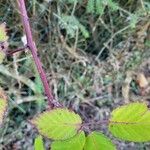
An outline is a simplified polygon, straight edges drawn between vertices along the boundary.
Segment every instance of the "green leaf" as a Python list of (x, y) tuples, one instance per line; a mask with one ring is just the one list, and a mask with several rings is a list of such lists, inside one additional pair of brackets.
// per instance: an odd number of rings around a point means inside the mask
[(89, 33), (87, 29), (84, 27), (86, 26), (84, 26), (79, 22), (78, 21), (78, 25), (81, 32), (85, 38), (89, 38)]
[(147, 13), (150, 14), (150, 3), (148, 2), (144, 2), (145, 4), (145, 8)]
[(97, 132), (93, 132), (87, 137), (85, 145), (84, 150), (114, 150), (116, 149), (112, 142), (109, 140), (111, 139), (109, 139), (101, 133)]
[(6, 55), (1, 49), (0, 47), (0, 64), (3, 63), (4, 60)]
[(85, 38), (88, 38), (89, 37), (89, 33), (85, 26), (80, 23), (76, 17), (71, 15), (72, 16), (64, 15), (60, 16), (56, 15), (56, 16), (59, 20), (59, 24), (61, 29), (66, 29), (67, 33), (71, 38), (75, 37), (77, 30), (80, 30), (82, 34)]
[(74, 112), (69, 110), (65, 108), (59, 108), (48, 111), (47, 111), (41, 114), (34, 119), (33, 118), (32, 122), (37, 128), (41, 134), (49, 138), (56, 140), (63, 140), (68, 139), (72, 137), (78, 133), (76, 132), (80, 129), (82, 121), (79, 115), (74, 113)]
[[(3, 119), (6, 111), (7, 109), (7, 100), (2, 98), (0, 98), (0, 126), (3, 122)], [(1, 94), (1, 93), (0, 92), (0, 94)]]
[(67, 140), (63, 141), (56, 141), (52, 143), (51, 148), (53, 150), (83, 150), (83, 149), (85, 142), (85, 134), (83, 131), (73, 137)]
[(70, 4), (78, 2), (78, 0), (61, 0), (66, 3), (72, 3)]
[(105, 7), (103, 0), (96, 0), (96, 13), (102, 15), (103, 15)]
[(118, 3), (117, 3), (112, 0), (108, 0), (108, 5), (112, 10), (113, 11), (119, 10), (118, 9)]
[(113, 135), (120, 139), (129, 141), (140, 142), (150, 141), (150, 112), (145, 103), (137, 102), (136, 103), (132, 103), (124, 106), (122, 106), (116, 109), (112, 112), (112, 118), (110, 119), (109, 128)]
[(136, 14), (132, 14), (131, 16), (130, 14), (130, 24), (131, 28), (135, 28), (138, 21), (138, 16)]
[(119, 7), (118, 3), (117, 3), (112, 0), (88, 0), (87, 6), (86, 9), (88, 13), (93, 13), (94, 14), (95, 13), (101, 15), (105, 14), (104, 13), (105, 7), (108, 6), (109, 7), (111, 11), (115, 11), (119, 9)]
[(37, 136), (34, 142), (34, 150), (45, 150), (43, 140), (41, 135), (40, 135), (38, 136)]
[(5, 23), (1, 23), (3, 24), (0, 24), (0, 42), (3, 42), (8, 40), (8, 37), (6, 33), (6, 30), (5, 27), (6, 29), (5, 25), (6, 27)]
[(95, 0), (88, 0), (87, 7), (88, 8), (86, 8), (88, 13), (94, 13), (95, 11)]
[(145, 42), (145, 45), (150, 48), (150, 40), (147, 39)]
[(5, 23), (1, 23), (3, 24), (0, 24), (0, 65), (2, 63), (6, 55), (5, 56), (5, 51), (8, 47), (8, 41), (7, 43), (8, 38), (5, 27), (6, 26)]

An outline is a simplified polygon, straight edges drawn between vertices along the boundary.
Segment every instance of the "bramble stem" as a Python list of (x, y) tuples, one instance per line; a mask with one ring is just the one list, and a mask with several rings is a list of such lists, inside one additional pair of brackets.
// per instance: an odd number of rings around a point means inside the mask
[(42, 67), (42, 64), (38, 56), (37, 52), (37, 48), (33, 39), (30, 25), (29, 20), (27, 13), (27, 12), (24, 0), (17, 0), (18, 2), (19, 9), (21, 16), (23, 26), (27, 39), (27, 45), (30, 50), (32, 54), (32, 56), (38, 71), (43, 84), (45, 93), (47, 97), (49, 104), (49, 105), (51, 108), (55, 107), (59, 107), (61, 106), (59, 102), (55, 100), (54, 96), (53, 96), (51, 88), (49, 86), (47, 79), (46, 74)]
[(27, 49), (27, 44), (26, 46), (19, 48), (18, 48), (14, 50), (8, 50), (6, 51), (6, 55), (10, 56), (14, 54), (15, 53), (23, 51), (25, 51), (26, 47)]

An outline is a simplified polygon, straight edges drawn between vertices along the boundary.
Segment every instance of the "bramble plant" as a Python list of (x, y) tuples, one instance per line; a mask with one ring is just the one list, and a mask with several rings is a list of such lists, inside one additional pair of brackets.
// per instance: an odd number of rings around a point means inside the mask
[[(89, 127), (91, 123), (84, 123), (79, 115), (74, 112), (74, 111), (64, 107), (54, 97), (48, 83), (45, 72), (42, 67), (42, 65), (37, 53), (37, 49), (32, 36), (29, 20), (26, 9), (24, 0), (18, 0), (18, 4), (23, 26), (27, 39), (27, 45), (25, 46), (31, 53), (36, 66), (40, 76), (49, 105), (49, 109), (33, 118), (31, 122), (38, 130), (40, 135), (36, 138), (34, 144), (35, 150), (44, 150), (44, 143), (42, 137), (43, 136), (53, 140), (51, 147), (52, 150), (110, 150), (114, 150), (117, 148), (110, 139), (98, 131), (93, 131), (89, 133)], [(141, 142), (145, 142), (150, 141), (150, 111), (147, 106), (145, 102), (136, 102), (128, 104), (119, 107), (112, 112), (109, 120), (100, 121), (93, 123), (99, 125), (104, 124), (108, 125), (108, 128), (112, 135), (122, 140), (126, 141)], [(8, 47), (8, 37), (5, 30), (6, 30), (5, 23), (0, 25), (0, 62), (2, 62), (6, 55), (9, 54)], [(2, 125), (3, 119), (5, 115), (7, 108), (7, 97), (0, 91), (0, 125)], [(92, 13), (94, 5), (94, 2), (98, 3), (99, 1), (88, 0), (87, 11)], [(117, 4), (109, 0), (108, 3), (114, 10), (118, 9)], [(14, 51), (14, 53), (24, 49), (22, 48)], [(84, 35), (88, 38), (88, 33)], [(103, 11), (102, 9), (99, 13), (101, 14)], [(104, 1), (100, 2), (104, 5)], [(79, 25), (79, 22), (76, 23)], [(13, 52), (10, 53), (13, 54)]]

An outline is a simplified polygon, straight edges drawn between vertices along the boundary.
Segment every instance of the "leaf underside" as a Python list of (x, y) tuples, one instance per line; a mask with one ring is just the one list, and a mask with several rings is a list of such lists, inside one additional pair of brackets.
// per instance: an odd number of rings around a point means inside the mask
[(109, 129), (113, 135), (120, 139), (130, 141), (137, 142), (141, 142), (150, 141), (150, 112), (145, 103), (137, 102), (136, 103), (132, 103), (124, 106), (122, 106), (116, 109), (112, 112), (112, 117), (110, 120)]
[(67, 140), (63, 141), (57, 141), (53, 142), (51, 146), (51, 150), (83, 150), (83, 149), (85, 142), (85, 134), (83, 131), (79, 133), (73, 137)]
[(38, 116), (34, 119), (33, 118), (32, 122), (37, 128), (40, 133), (41, 134), (45, 136), (54, 140), (65, 140), (72, 137), (77, 134), (77, 132), (81, 126), (82, 121), (79, 115), (75, 114), (74, 112), (69, 110), (65, 108), (58, 108), (50, 111), (46, 111)]
[(111, 143), (110, 139), (105, 136), (101, 133), (99, 132), (95, 132), (95, 131), (93, 132), (87, 137), (86, 142), (84, 148), (84, 150), (114, 150), (116, 149), (112, 142)]

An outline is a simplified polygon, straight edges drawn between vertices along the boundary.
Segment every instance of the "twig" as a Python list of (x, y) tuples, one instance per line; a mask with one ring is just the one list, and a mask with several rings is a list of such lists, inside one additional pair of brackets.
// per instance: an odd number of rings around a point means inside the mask
[(104, 50), (105, 50), (106, 46), (107, 45), (119, 34), (131, 27), (129, 24), (128, 26), (127, 26), (113, 34), (111, 38), (106, 42), (105, 41), (104, 46), (100, 51), (95, 59), (96, 60), (98, 60)]
[(52, 91), (50, 87), (49, 86), (47, 79), (46, 74), (43, 69), (42, 66), (42, 64), (39, 58), (37, 53), (37, 49), (35, 43), (33, 39), (30, 25), (29, 20), (27, 13), (27, 12), (24, 0), (18, 0), (19, 11), (20, 11), (23, 27), (27, 38), (27, 45), (30, 50), (34, 61), (36, 66), (41, 79), (44, 87), (44, 90), (48, 100), (50, 108), (57, 107), (61, 107), (61, 104), (57, 101), (55, 99), (52, 93)]
[(6, 55), (9, 55), (7, 56), (11, 55), (10, 56), (13, 55), (13, 54), (18, 52), (23, 51), (27, 48), (27, 44), (26, 46), (13, 50), (8, 50), (6, 51)]
[(144, 9), (144, 11), (146, 15), (146, 11), (143, 0), (140, 0), (143, 11)]

